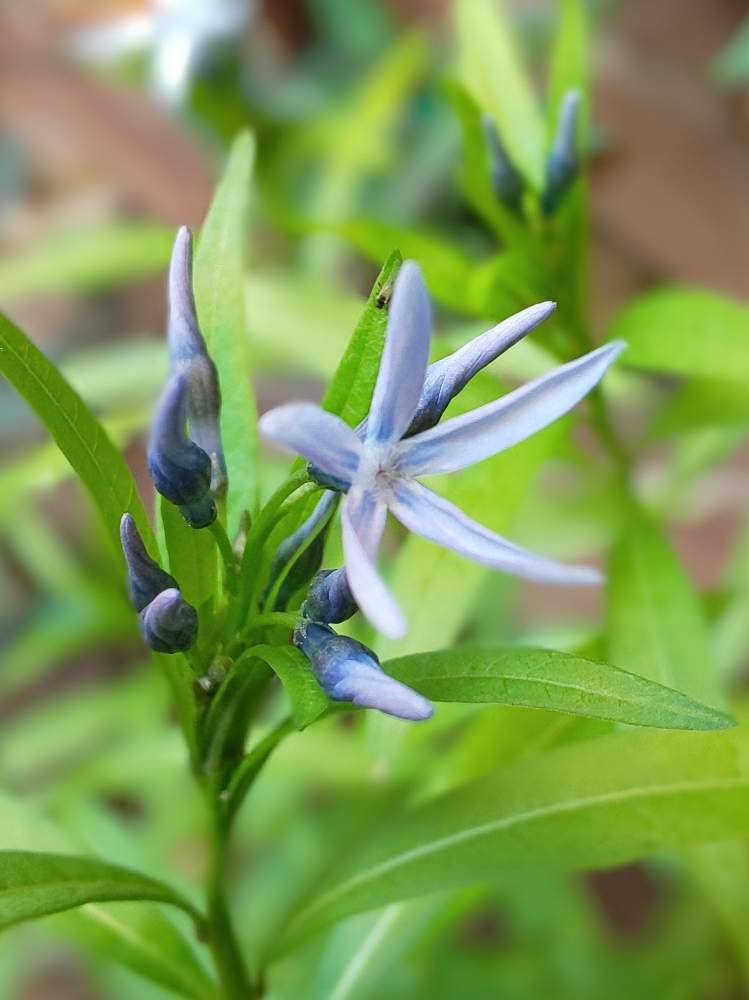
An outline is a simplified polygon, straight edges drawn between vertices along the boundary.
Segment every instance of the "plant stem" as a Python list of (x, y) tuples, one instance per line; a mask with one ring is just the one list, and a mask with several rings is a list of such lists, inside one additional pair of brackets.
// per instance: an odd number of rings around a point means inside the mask
[(223, 562), (226, 576), (226, 581), (227, 589), (232, 593), (236, 590), (237, 574), (237, 567), (235, 555), (229, 538), (223, 525), (217, 520), (210, 525), (210, 529), (215, 541)]
[(209, 944), (219, 976), (226, 1000), (252, 1000), (260, 994), (251, 983), (241, 953), (234, 929), (225, 894), (225, 866), (226, 850), (230, 827), (220, 803), (213, 796), (211, 791), (210, 796), (211, 829), (210, 857), (206, 879), (206, 899), (209, 928)]

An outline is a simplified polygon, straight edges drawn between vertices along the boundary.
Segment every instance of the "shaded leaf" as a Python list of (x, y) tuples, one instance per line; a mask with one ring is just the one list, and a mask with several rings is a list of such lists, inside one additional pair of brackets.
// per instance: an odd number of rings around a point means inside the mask
[(253, 656), (263, 659), (279, 677), (289, 698), (294, 723), (297, 729), (304, 729), (322, 715), (328, 705), (328, 700), (313, 673), (309, 661), (297, 648), (289, 646), (268, 646), (253, 647), (252, 652)]

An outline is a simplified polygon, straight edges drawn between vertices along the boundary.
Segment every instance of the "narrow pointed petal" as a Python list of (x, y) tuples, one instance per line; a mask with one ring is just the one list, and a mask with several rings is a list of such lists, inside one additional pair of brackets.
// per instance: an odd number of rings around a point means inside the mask
[(186, 414), (192, 440), (209, 455), (212, 467), (211, 490), (217, 496), (224, 496), (227, 486), (227, 475), (220, 430), (221, 397), (217, 370), (209, 354), (198, 324), (192, 285), (192, 234), (188, 227), (182, 226), (177, 232), (170, 262), (168, 293), (169, 310), (168, 314), (167, 335), (172, 373), (182, 375), (187, 382)]
[(325, 692), (334, 700), (351, 702), (362, 707), (373, 708), (394, 716), (412, 721), (429, 719), (433, 713), (433, 706), (426, 698), (389, 676), (383, 671), (375, 654), (361, 643), (349, 637), (337, 635), (331, 628), (316, 622), (304, 622), (295, 630), (293, 643), (308, 657), (318, 681)]
[(383, 443), (398, 441), (408, 428), (420, 399), (428, 360), (431, 336), (431, 305), (420, 269), (414, 261), (405, 261), (397, 276), (390, 304), (386, 340), (371, 406), (366, 439)]
[(402, 638), (406, 632), (406, 624), (400, 609), (376, 570), (374, 559), (386, 513), (384, 505), (371, 499), (369, 495), (360, 495), (361, 491), (354, 489), (347, 495), (342, 508), (342, 526), (345, 563), (347, 578), (352, 593), (361, 610), (378, 631), (395, 640)]
[(556, 308), (556, 303), (548, 301), (534, 305), (512, 316), (475, 338), (452, 354), (428, 367), (419, 405), (408, 429), (408, 434), (413, 435), (436, 425), (451, 401), (477, 373), (514, 345), (549, 317)]
[(401, 479), (394, 485), (389, 507), (397, 519), (409, 530), (444, 547), (451, 549), (471, 560), (501, 571), (539, 582), (568, 585), (596, 585), (602, 582), (601, 574), (591, 567), (566, 565), (532, 553), (502, 538), (470, 518), (458, 508), (417, 482)]
[(404, 474), (411, 476), (446, 473), (467, 467), (510, 447), (544, 428), (576, 405), (601, 378), (626, 345), (621, 341), (615, 341), (571, 362), (493, 402), (405, 440), (399, 446), (399, 465)]
[(177, 587), (177, 581), (160, 567), (158, 563), (149, 556), (134, 520), (131, 514), (127, 513), (122, 516), (120, 524), (120, 538), (127, 566), (129, 597), (136, 611), (140, 612), (163, 590)]
[(301, 455), (331, 478), (349, 486), (357, 471), (362, 451), (362, 446), (354, 431), (336, 416), (313, 404), (301, 403), (285, 405), (266, 412), (259, 421), (260, 430), (265, 437)]

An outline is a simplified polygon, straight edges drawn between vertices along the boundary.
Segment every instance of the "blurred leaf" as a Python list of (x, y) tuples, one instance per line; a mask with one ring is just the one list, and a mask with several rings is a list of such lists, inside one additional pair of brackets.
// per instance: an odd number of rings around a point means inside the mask
[(168, 555), (168, 569), (178, 582), (180, 590), (187, 601), (199, 610), (214, 593), (217, 582), (217, 553), (216, 544), (210, 531), (193, 529), (188, 525), (175, 505), (157, 495), (156, 511), (163, 524), (164, 541)]
[(553, 45), (548, 92), (547, 122), (548, 134), (553, 135), (556, 128), (560, 104), (566, 92), (573, 89), (579, 90), (581, 97), (581, 108), (578, 118), (579, 140), (587, 135), (587, 127), (589, 96), (589, 32), (586, 12), (583, 0), (562, 0), (557, 6), (559, 10), (559, 21)]
[(142, 904), (111, 904), (104, 906), (90, 903), (82, 906), (78, 912), (61, 914), (53, 918), (52, 929), (60, 931), (66, 938), (82, 944), (94, 955), (116, 962), (169, 991), (191, 1000), (219, 1000), (218, 987), (211, 981), (189, 945), (170, 921), (156, 907)]
[(713, 66), (713, 73), (716, 79), (721, 85), (732, 88), (742, 88), (749, 79), (749, 18), (745, 18), (742, 22), (729, 42), (720, 53)]
[(412, 228), (368, 219), (359, 219), (330, 225), (325, 228), (339, 235), (376, 262), (383, 261), (395, 246), (404, 258), (414, 258), (421, 267), (430, 292), (436, 300), (448, 307), (462, 311), (466, 308), (465, 293), (476, 265), (475, 261), (466, 256), (445, 238)]
[(120, 900), (151, 900), (172, 904), (193, 916), (197, 914), (193, 907), (165, 884), (139, 874), (96, 859), (25, 851), (1, 851), (0, 856), (0, 929), (4, 929), (14, 924), (70, 909), (87, 903)]
[(694, 378), (682, 384), (666, 402), (650, 429), (650, 434), (656, 437), (682, 434), (706, 427), (749, 424), (749, 395), (744, 384), (740, 381), (732, 382), (725, 379)]
[(698, 599), (675, 554), (655, 524), (642, 512), (632, 508), (628, 516), (622, 534), (611, 554), (608, 573), (609, 659), (618, 666), (712, 704), (720, 703), (716, 676), (711, 667), (706, 631)]
[(513, 33), (504, 6), (495, 0), (472, 0), (467, 3), (455, 3), (454, 8), (458, 40), (461, 78), (480, 106), (495, 119), (503, 142), (514, 162), (534, 188), (541, 190), (546, 141), (544, 123), (527, 75), (518, 58), (520, 47)]
[(746, 841), (702, 845), (698, 848), (691, 848), (686, 851), (691, 873), (722, 924), (735, 950), (741, 964), (744, 983), (749, 983), (749, 895), (746, 890), (749, 885), (749, 855)]
[(256, 409), (252, 385), (244, 294), (250, 201), (250, 189), (255, 147), (253, 136), (247, 131), (238, 136), (232, 147), (226, 167), (203, 225), (194, 263), (194, 288), (199, 321), (210, 353), (218, 369), (222, 397), (221, 430), (229, 478), (228, 503), (229, 532), (233, 536), (237, 531), (243, 510), (254, 512), (258, 502)]
[(281, 681), (291, 704), (292, 716), (296, 728), (302, 730), (321, 716), (328, 706), (328, 699), (314, 676), (309, 660), (295, 647), (262, 645), (252, 648), (252, 655), (264, 660), (273, 670)]
[(606, 868), (645, 856), (664, 847), (706, 842), (743, 834), (749, 830), (749, 812), (745, 807), (749, 776), (746, 739), (737, 734), (673, 734), (633, 731), (557, 749), (478, 780), (389, 820), (356, 856), (347, 861), (339, 857), (319, 893), (299, 912), (279, 950), (307, 933), (350, 915), (403, 899), (455, 886), (495, 880), (518, 866)]
[[(393, 251), (388, 256), (374, 284), (364, 309), (333, 377), (323, 398), (322, 407), (338, 415), (349, 425), (356, 426), (368, 413), (384, 345), (388, 314), (388, 302), (402, 259), (398, 251)], [(380, 301), (380, 295), (386, 296), (388, 301)]]
[(720, 729), (733, 725), (729, 717), (673, 690), (611, 666), (552, 650), (507, 647), (503, 649), (468, 649), (444, 650), (408, 656), (388, 661), (384, 665), (385, 671), (435, 701), (508, 704), (598, 718), (635, 725), (669, 729), (703, 730)]
[(627, 365), (681, 375), (749, 382), (749, 308), (717, 293), (687, 288), (672, 288), (646, 294), (624, 309), (616, 318), (608, 332), (610, 338), (622, 338), (629, 344), (621, 360)]
[(120, 554), (119, 537), (119, 524), (122, 514), (128, 511), (132, 514), (148, 547), (153, 548), (153, 535), (131, 474), (123, 458), (102, 427), (57, 369), (33, 344), (26, 336), (5, 317), (0, 315), (0, 370), (34, 410), (88, 490), (103, 519), (116, 553)]
[(165, 227), (144, 222), (117, 222), (89, 230), (76, 229), (51, 238), (22, 256), (0, 262), (0, 296), (4, 300), (54, 293), (86, 293), (114, 287), (161, 272), (168, 264), (174, 234)]

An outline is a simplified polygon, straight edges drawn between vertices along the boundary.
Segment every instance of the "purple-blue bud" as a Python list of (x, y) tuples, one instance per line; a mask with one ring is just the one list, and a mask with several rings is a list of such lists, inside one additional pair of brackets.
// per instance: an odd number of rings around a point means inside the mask
[(226, 467), (220, 432), (220, 417), (221, 399), (217, 369), (209, 354), (198, 324), (192, 284), (192, 234), (188, 227), (182, 226), (177, 233), (172, 254), (169, 273), (168, 296), (169, 309), (167, 331), (171, 370), (172, 374), (183, 375), (187, 382), (186, 415), (191, 438), (211, 459), (211, 492), (219, 498), (225, 494), (227, 484)]
[(148, 554), (133, 517), (127, 513), (122, 516), (120, 524), (120, 535), (123, 552), (126, 560), (128, 577), (128, 588), (130, 599), (136, 611), (141, 612), (160, 592), (178, 586), (176, 580), (159, 566)]
[(496, 125), (492, 117), (483, 113), (481, 122), (490, 163), (490, 175), (493, 189), (498, 199), (510, 209), (515, 215), (522, 215), (522, 199), (524, 183), (522, 176), (516, 168), (502, 142)]
[(305, 600), (300, 610), (302, 615), (314, 622), (327, 624), (344, 622), (353, 616), (358, 610), (358, 606), (350, 590), (345, 569), (341, 568), (334, 570), (322, 570), (313, 578)]
[(577, 148), (577, 130), (580, 96), (578, 90), (570, 90), (565, 93), (561, 101), (555, 138), (546, 162), (546, 182), (541, 202), (544, 213), (548, 216), (554, 212), (579, 173), (580, 166)]
[(210, 489), (211, 479), (211, 461), (206, 452), (187, 437), (185, 429), (188, 386), (184, 376), (174, 375), (169, 378), (157, 408), (148, 449), (148, 466), (155, 487), (160, 494), (179, 507), (186, 520), (195, 528), (206, 527), (216, 519), (216, 506)]
[(294, 634), (294, 643), (309, 659), (318, 682), (329, 697), (337, 701), (351, 702), (361, 707), (373, 708), (393, 716), (413, 721), (426, 720), (433, 715), (433, 707), (427, 699), (410, 688), (388, 676), (382, 669), (375, 654), (361, 643), (349, 637), (337, 635), (331, 628), (321, 624), (307, 621), (298, 626)]
[(175, 588), (169, 588), (158, 594), (140, 613), (140, 626), (143, 637), (148, 646), (155, 651), (166, 653), (177, 653), (190, 648), (195, 642), (198, 631), (198, 618), (196, 610), (184, 600), (179, 590)]

